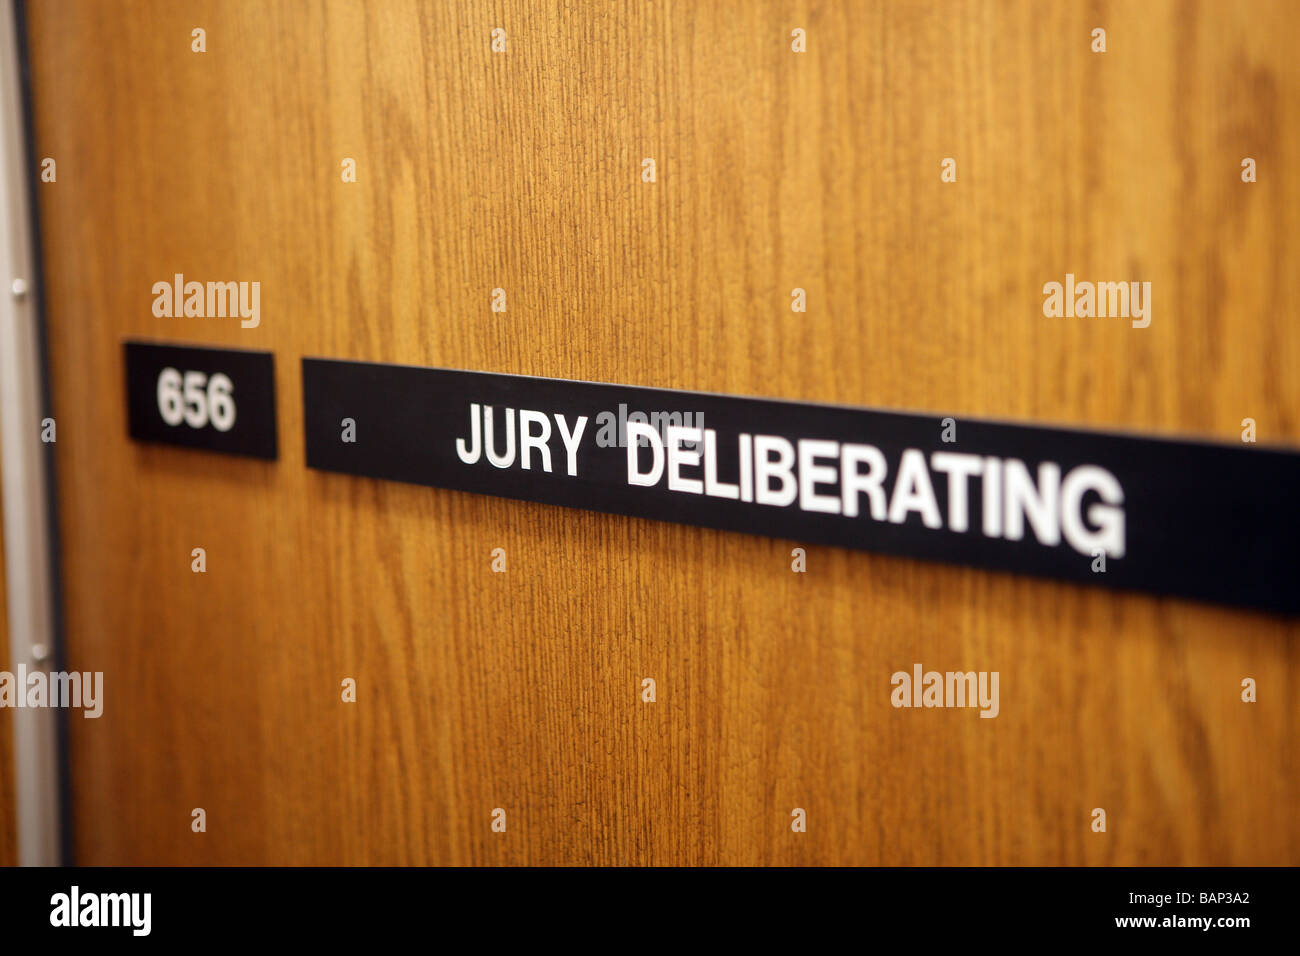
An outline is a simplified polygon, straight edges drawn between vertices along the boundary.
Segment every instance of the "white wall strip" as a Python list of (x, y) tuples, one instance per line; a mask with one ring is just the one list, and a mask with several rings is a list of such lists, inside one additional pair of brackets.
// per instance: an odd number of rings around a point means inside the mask
[[(21, 664), (29, 673), (53, 666), (55, 633), (44, 447), (41, 442), (42, 384), (35, 263), (28, 198), (28, 176), (17, 28), (12, 3), (0, 1), (0, 466), (9, 632), (10, 671), (16, 674)], [(60, 827), (57, 713), (53, 708), (13, 708), (16, 820), (20, 865), (57, 865), (60, 861)]]

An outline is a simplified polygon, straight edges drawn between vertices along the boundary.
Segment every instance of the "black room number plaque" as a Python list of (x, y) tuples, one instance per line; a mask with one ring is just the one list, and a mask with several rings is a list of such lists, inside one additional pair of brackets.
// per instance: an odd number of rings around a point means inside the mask
[(1295, 544), (1300, 526), (1300, 453), (1251, 445), (1229, 445), (691, 392), (455, 370), (304, 358), (302, 368), (307, 465), (316, 469), (768, 536), (1285, 612), (1300, 612)]
[(277, 438), (273, 354), (263, 352), (129, 342), (124, 344), (129, 434), (133, 439), (274, 460), (277, 456)]

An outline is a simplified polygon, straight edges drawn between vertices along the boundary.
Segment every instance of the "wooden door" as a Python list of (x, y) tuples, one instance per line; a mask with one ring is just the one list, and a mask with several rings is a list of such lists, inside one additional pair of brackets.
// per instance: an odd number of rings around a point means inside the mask
[[(1300, 196), (1290, 169), (1300, 147), (1300, 13), (1291, 2), (1101, 4), (968, 2), (849, 3), (205, 2), (62, 0), (28, 4), (38, 156), (57, 160), (57, 181), (39, 185), (52, 357), (69, 667), (105, 672), (104, 717), (69, 720), (75, 857), (84, 864), (1294, 864), (1300, 861), (1296, 621), (1281, 617), (826, 548), (808, 548), (806, 573), (791, 573), (792, 543), (310, 471), (304, 467), (300, 358), (319, 355), (1238, 440), (1248, 417), (1264, 442), (1300, 443), (1300, 336), (1288, 283), (1300, 270)], [(133, 443), (126, 434), (121, 342), (127, 337), (273, 351), (276, 363), (280, 461), (269, 463)], [(892, 709), (889, 674), (912, 663), (1001, 673), (1001, 715)], [(1043, 286), (1066, 275), (1152, 281), (1152, 325), (1043, 316)], [(261, 323), (154, 316), (151, 287), (174, 276), (261, 282)], [(641, 701), (643, 678), (657, 680), (657, 702)], [(791, 311), (792, 289), (806, 290), (807, 313)], [(506, 549), (508, 572), (491, 571), (494, 548)], [(1257, 681), (1258, 702), (1241, 701), (1245, 677)]]

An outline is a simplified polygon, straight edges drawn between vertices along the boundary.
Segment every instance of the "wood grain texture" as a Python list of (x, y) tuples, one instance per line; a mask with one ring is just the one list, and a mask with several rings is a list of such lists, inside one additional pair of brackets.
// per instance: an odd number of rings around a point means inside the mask
[[(57, 158), (58, 183), (40, 187), (52, 346), (70, 666), (106, 672), (105, 716), (70, 722), (76, 853), (82, 863), (715, 864), (1300, 864), (1296, 741), (1300, 625), (1287, 619), (823, 548), (809, 548), (807, 574), (790, 573), (795, 544), (313, 472), (304, 468), (299, 357), (309, 354), (1236, 439), (1249, 416), (1265, 441), (1300, 444), (1300, 339), (1289, 282), (1299, 273), (1300, 13), (1292, 2), (1148, 3), (301, 3), (63, 0), (30, 6), (38, 155)], [(275, 351), (282, 459), (271, 465), (128, 442), (120, 343), (127, 336)], [(889, 675), (913, 664), (1001, 672), (1001, 715), (891, 709)], [(1153, 325), (1043, 318), (1042, 285), (1065, 276), (1153, 282)], [(262, 324), (153, 317), (150, 287), (174, 275), (262, 282)], [(1240, 182), (1241, 157), (1258, 159), (1259, 183)], [(1092, 27), (1108, 29), (1108, 53), (1089, 52)], [(940, 160), (958, 159), (958, 183), (940, 183)], [(791, 28), (808, 30), (808, 53), (790, 53)], [(208, 573), (190, 573), (190, 550), (207, 548)], [(340, 703), (340, 680), (357, 678), (358, 703)], [(1259, 681), (1258, 704), (1239, 701), (1244, 676)], [(638, 701), (644, 676), (658, 680), (658, 703)], [(342, 158), (357, 158), (359, 183), (340, 182)], [(807, 809), (808, 833), (790, 833), (791, 808)], [(808, 313), (790, 312), (791, 288), (808, 290)], [(509, 573), (489, 572), (494, 547), (508, 550)], [(1090, 832), (1091, 808), (1108, 810), (1108, 833)], [(208, 833), (190, 832), (191, 808), (207, 809)], [(508, 313), (489, 311), (492, 288), (508, 290)], [(508, 810), (507, 833), (489, 832), (494, 807)], [(642, 158), (657, 159), (658, 183), (640, 181)], [(207, 29), (207, 53), (189, 51), (193, 27)], [(489, 50), (493, 28), (508, 30), (507, 53)]]

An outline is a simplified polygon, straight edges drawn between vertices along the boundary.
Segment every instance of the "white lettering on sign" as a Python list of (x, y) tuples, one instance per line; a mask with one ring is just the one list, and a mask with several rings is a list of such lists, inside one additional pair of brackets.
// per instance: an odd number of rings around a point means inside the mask
[[(883, 484), (889, 472), (884, 454), (873, 445), (812, 439), (789, 440), (779, 435), (740, 435), (738, 439), (739, 488), (752, 490), (757, 504), (857, 517), (864, 508), (873, 520), (902, 525), (914, 513), (928, 529), (968, 532), (970, 482), (981, 482), (985, 536), (1022, 541), (1026, 526), (1040, 544), (1056, 547), (1063, 539), (1079, 553), (1091, 555), (1099, 549), (1114, 558), (1122, 558), (1125, 548), (1124, 493), (1117, 479), (1106, 469), (1093, 465), (1080, 465), (1062, 476), (1059, 463), (1042, 462), (1035, 478), (1024, 461), (936, 451), (927, 459), (922, 449), (904, 449), (890, 493)], [(629, 439), (642, 438), (649, 444), (649, 470), (635, 440), (627, 444), (627, 483), (651, 488), (662, 480), (666, 455), (669, 490), (735, 499), (737, 485), (716, 482), (718, 438), (714, 429), (703, 430), (703, 453), (682, 454), (672, 444), (693, 437), (699, 430), (670, 428), (664, 440), (649, 426), (628, 422)], [(935, 474), (947, 483), (947, 514), (942, 513), (935, 492)], [(682, 472), (687, 467), (703, 469), (703, 483)], [(1090, 492), (1098, 498), (1085, 508), (1085, 498)]]
[[(926, 529), (971, 532), (970, 501), (978, 495), (982, 517), (977, 530), (986, 537), (1020, 542), (1028, 536), (1051, 548), (1064, 542), (1080, 554), (1123, 558), (1126, 542), (1123, 488), (1110, 470), (1088, 463), (1064, 472), (1058, 462), (1041, 461), (1034, 470), (1020, 459), (941, 451), (930, 454), (916, 447), (901, 450), (893, 476), (884, 452), (871, 444), (741, 433), (735, 439), (736, 454), (730, 458), (731, 473), (720, 478), (718, 430), (669, 424), (662, 432), (652, 424), (629, 418), (626, 424), (626, 484), (646, 488), (663, 485), (669, 492), (734, 500), (760, 505), (902, 525), (916, 516)], [(553, 472), (552, 444), (558, 436), (570, 478), (579, 474), (578, 449), (589, 418), (581, 415), (572, 427), (565, 415), (526, 409), (501, 408), (471, 403), (469, 437), (454, 441), (459, 461), (472, 466), (485, 457), (493, 467)], [(935, 487), (946, 489), (946, 510)]]
[[(462, 462), (472, 465), (478, 462), (485, 451), (490, 464), (501, 469), (512, 467), (516, 458), (515, 428), (516, 409), (504, 408), (504, 421), (506, 430), (505, 451), (498, 450), (495, 438), (495, 414), (493, 406), (470, 405), (470, 438), (468, 444), (462, 437), (456, 440), (457, 455)], [(536, 451), (543, 471), (552, 473), (552, 462), (549, 444), (551, 433), (549, 416), (541, 412), (525, 409), (518, 411), (519, 426), (520, 468), (531, 470), (532, 452)], [(577, 450), (588, 421), (588, 416), (580, 416), (572, 428), (563, 414), (554, 414), (559, 436), (566, 458), (567, 474), (572, 477), (578, 475)]]
[(219, 432), (229, 431), (235, 423), (236, 411), (232, 396), (233, 385), (229, 377), (222, 373), (215, 373), (210, 378), (203, 372), (186, 370), (183, 374), (173, 367), (166, 367), (159, 374), (156, 391), (159, 413), (163, 421), (171, 427), (183, 424), (198, 430), (209, 424)]

